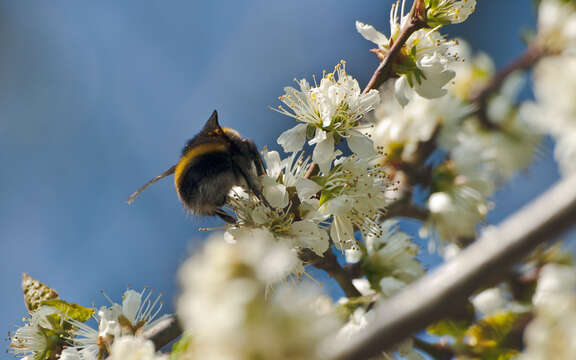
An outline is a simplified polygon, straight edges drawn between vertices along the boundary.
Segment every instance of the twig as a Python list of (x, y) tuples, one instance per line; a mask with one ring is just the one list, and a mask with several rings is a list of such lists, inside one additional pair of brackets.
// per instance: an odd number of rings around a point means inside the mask
[(451, 314), (455, 306), (464, 302), (478, 288), (497, 281), (514, 265), (540, 244), (555, 238), (563, 233), (576, 222), (576, 175), (559, 183), (505, 221), (499, 226), (485, 232), (481, 238), (452, 260), (439, 267), (436, 271), (414, 283), (398, 295), (377, 306), (375, 310), (375, 321), (346, 348), (335, 349), (329, 359), (334, 360), (368, 359), (391, 347), (430, 324)]
[[(422, 221), (426, 221), (429, 215), (429, 211), (426, 209), (416, 205), (411, 202), (411, 199), (406, 198), (402, 198), (397, 201), (393, 202), (386, 210), (385, 214), (379, 217), (378, 221), (381, 222), (387, 219), (395, 217), (403, 217), (417, 220)], [(409, 197), (411, 198), (411, 194)]]
[(349, 297), (356, 297), (361, 296), (361, 294), (352, 283), (352, 279), (350, 275), (338, 262), (336, 257), (330, 248), (324, 253), (322, 257), (318, 255), (309, 249), (302, 249), (299, 253), (300, 259), (306, 263), (314, 266), (324, 271), (338, 283), (348, 298)]
[(174, 315), (171, 315), (159, 321), (152, 327), (146, 330), (143, 335), (145, 338), (151, 340), (154, 344), (155, 348), (159, 350), (160, 349), (178, 337), (182, 334), (182, 329), (179, 323)]
[(480, 124), (487, 129), (495, 130), (499, 128), (499, 126), (490, 120), (487, 113), (489, 100), (494, 93), (498, 92), (507, 78), (514, 72), (527, 70), (534, 65), (540, 60), (547, 55), (552, 55), (549, 51), (544, 50), (540, 47), (532, 46), (527, 49), (522, 55), (495, 74), (487, 85), (480, 90), (470, 101), (478, 106), (477, 114)]
[(391, 70), (393, 64), (405, 43), (414, 32), (427, 26), (425, 19), (425, 5), (423, 0), (415, 0), (409, 14), (408, 13), (409, 18), (402, 29), (383, 60), (379, 65), (373, 74), (369, 82), (363, 91), (364, 94), (368, 92), (372, 89), (376, 89), (387, 80), (393, 76)]

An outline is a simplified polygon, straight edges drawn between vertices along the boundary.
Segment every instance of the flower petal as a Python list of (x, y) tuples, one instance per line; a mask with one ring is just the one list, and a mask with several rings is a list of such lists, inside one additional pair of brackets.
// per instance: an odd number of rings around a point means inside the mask
[(285, 152), (294, 152), (298, 151), (302, 149), (306, 140), (306, 132), (307, 124), (299, 124), (294, 127), (282, 133), (278, 138), (277, 143), (282, 146)]
[(384, 47), (389, 45), (389, 41), (387, 37), (383, 34), (378, 31), (371, 25), (365, 24), (359, 21), (356, 21), (356, 28), (359, 33), (367, 40), (373, 42), (378, 45)]
[(348, 132), (347, 143), (349, 147), (354, 153), (358, 155), (362, 158), (370, 157), (375, 155), (374, 145), (372, 140), (366, 136), (356, 131), (352, 130)]
[(318, 164), (322, 173), (326, 174), (330, 171), (330, 166), (334, 157), (334, 139), (331, 133), (326, 139), (316, 144), (314, 149), (312, 158), (314, 162)]

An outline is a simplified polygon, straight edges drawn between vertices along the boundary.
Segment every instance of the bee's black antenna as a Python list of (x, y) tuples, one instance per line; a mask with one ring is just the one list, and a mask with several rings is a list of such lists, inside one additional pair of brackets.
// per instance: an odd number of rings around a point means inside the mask
[(154, 178), (142, 186), (128, 198), (127, 203), (130, 204), (135, 200), (138, 195), (142, 192), (150, 185), (154, 183), (155, 183), (163, 178), (168, 176), (174, 173), (176, 168), (176, 165), (174, 165), (160, 175)]

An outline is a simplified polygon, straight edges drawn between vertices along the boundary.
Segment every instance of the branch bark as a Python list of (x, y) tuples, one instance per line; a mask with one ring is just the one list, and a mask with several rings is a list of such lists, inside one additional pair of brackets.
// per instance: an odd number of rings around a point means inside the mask
[(527, 70), (533, 66), (544, 57), (551, 54), (547, 51), (535, 46), (531, 46), (523, 54), (494, 75), (488, 84), (479, 91), (471, 100), (471, 102), (477, 104), (478, 108), (477, 114), (481, 125), (488, 129), (495, 130), (499, 128), (498, 125), (493, 123), (489, 118), (487, 112), (488, 104), (491, 97), (494, 93), (498, 92), (508, 77), (514, 72)]
[(469, 296), (478, 288), (495, 282), (515, 264), (531, 252), (535, 247), (560, 235), (576, 222), (576, 176), (572, 176), (556, 185), (527, 206), (516, 213), (497, 227), (488, 230), (473, 244), (452, 260), (446, 263), (429, 275), (421, 279), (396, 296), (378, 305), (375, 310), (376, 321), (347, 347), (334, 350), (329, 360), (350, 360), (367, 359), (391, 347), (432, 323), (450, 315), (458, 304), (465, 303)]
[(349, 297), (357, 297), (362, 295), (353, 284), (349, 271), (348, 273), (338, 262), (336, 257), (330, 248), (321, 257), (309, 249), (302, 249), (299, 254), (300, 259), (306, 263), (324, 271), (338, 283), (348, 298)]
[(153, 327), (148, 329), (143, 335), (144, 338), (151, 340), (154, 344), (155, 348), (158, 350), (177, 338), (182, 334), (182, 329), (175, 315), (170, 315), (165, 318), (157, 322)]
[(425, 19), (425, 5), (423, 0), (415, 0), (409, 14), (409, 19), (401, 30), (398, 36), (392, 45), (390, 49), (373, 74), (367, 85), (363, 91), (364, 94), (368, 92), (372, 89), (376, 89), (393, 76), (392, 71), (392, 66), (405, 43), (414, 32), (427, 26)]

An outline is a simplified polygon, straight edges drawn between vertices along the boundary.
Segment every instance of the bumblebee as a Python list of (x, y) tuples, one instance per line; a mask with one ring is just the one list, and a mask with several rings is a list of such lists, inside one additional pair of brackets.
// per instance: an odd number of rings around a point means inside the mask
[(218, 216), (228, 223), (235, 222), (234, 218), (222, 209), (227, 199), (227, 195), (233, 186), (241, 186), (251, 191), (267, 205), (269, 206), (261, 193), (260, 188), (259, 176), (265, 173), (264, 164), (255, 144), (252, 140), (241, 137), (238, 132), (230, 128), (221, 127), (218, 121), (217, 111), (214, 111), (200, 132), (187, 143), (177, 164), (167, 170), (144, 185), (131, 195), (127, 202), (131, 203), (143, 191), (150, 185), (174, 173), (174, 182), (179, 198), (188, 210), (197, 215)]

